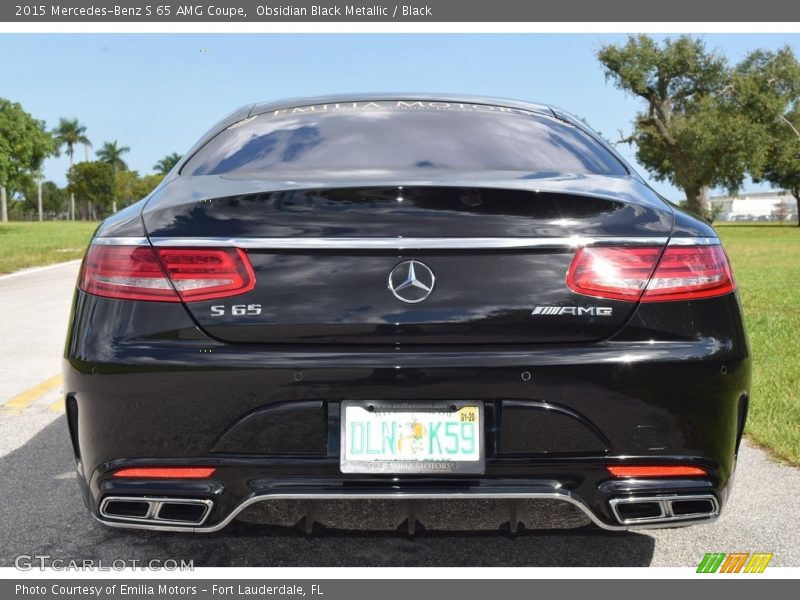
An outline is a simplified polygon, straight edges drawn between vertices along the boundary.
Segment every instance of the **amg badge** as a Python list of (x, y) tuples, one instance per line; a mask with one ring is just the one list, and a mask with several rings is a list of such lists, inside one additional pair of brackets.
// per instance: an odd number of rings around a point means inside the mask
[(577, 316), (588, 315), (602, 317), (608, 317), (612, 316), (612, 307), (600, 307), (590, 306), (586, 307), (570, 306), (535, 306), (531, 314), (534, 315), (552, 316), (569, 315)]

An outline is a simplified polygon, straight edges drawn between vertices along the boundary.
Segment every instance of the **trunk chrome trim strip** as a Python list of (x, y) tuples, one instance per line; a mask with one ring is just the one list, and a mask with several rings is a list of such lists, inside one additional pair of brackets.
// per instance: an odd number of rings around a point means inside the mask
[(593, 237), (573, 236), (564, 237), (521, 238), (517, 237), (499, 238), (494, 237), (480, 238), (376, 238), (305, 238), (301, 237), (279, 238), (270, 237), (260, 238), (243, 237), (239, 238), (211, 237), (177, 238), (155, 237), (150, 239), (153, 245), (160, 247), (236, 247), (246, 249), (285, 250), (351, 249), (368, 250), (427, 250), (498, 249), (573, 248), (602, 245), (624, 245), (629, 246), (666, 245), (668, 237)]
[[(321, 249), (416, 250), (428, 249), (441, 250), (476, 249), (576, 248), (580, 247), (609, 245), (642, 246), (650, 245), (693, 246), (720, 245), (720, 238), (706, 237), (674, 237), (669, 239), (665, 237), (590, 237), (574, 236), (570, 237), (510, 238), (246, 238), (206, 237), (178, 238), (156, 237), (151, 240), (153, 245), (161, 247), (236, 247), (248, 249), (269, 249), (280, 250), (289, 249), (310, 250)], [(97, 237), (92, 240), (93, 245), (147, 246), (150, 242), (146, 237)]]
[(149, 244), (147, 237), (96, 237), (91, 242), (92, 245), (135, 246), (145, 246)]
[(720, 238), (710, 237), (674, 237), (669, 240), (668, 246), (697, 246), (720, 245), (721, 243)]

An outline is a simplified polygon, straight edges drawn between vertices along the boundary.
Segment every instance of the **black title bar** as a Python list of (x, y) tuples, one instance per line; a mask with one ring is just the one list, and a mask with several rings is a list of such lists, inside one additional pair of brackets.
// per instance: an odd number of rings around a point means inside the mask
[(760, 0), (756, 2), (740, 0), (673, 0), (666, 2), (639, 0), (471, 0), (410, 0), (406, 2), (298, 0), (275, 1), (261, 0), (191, 0), (183, 2), (168, 0), (123, 0), (119, 2), (104, 0), (34, 0), (30, 2), (3, 0), (0, 4), (0, 21), (9, 22), (271, 22), (645, 22), (800, 22), (800, 3), (784, 0)]

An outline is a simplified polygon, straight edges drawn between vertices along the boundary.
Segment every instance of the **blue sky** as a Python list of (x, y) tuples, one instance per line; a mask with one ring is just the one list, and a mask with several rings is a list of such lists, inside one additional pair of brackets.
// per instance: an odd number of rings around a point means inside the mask
[[(594, 55), (604, 43), (625, 41), (625, 36), (609, 34), (486, 34), (243, 34), (21, 35), (0, 34), (0, 56), (7, 57), (0, 78), (0, 96), (21, 103), (28, 112), (54, 126), (60, 117), (79, 117), (96, 149), (105, 141), (116, 140), (132, 149), (125, 161), (141, 173), (151, 172), (154, 162), (172, 151), (183, 153), (214, 122), (237, 107), (250, 102), (297, 96), (347, 92), (391, 91), (468, 93), (516, 98), (554, 104), (584, 118), (607, 137), (615, 139), (619, 129), (629, 133), (631, 120), (640, 103), (607, 83)], [(702, 36), (709, 45), (735, 62), (755, 48), (776, 48), (788, 43), (800, 52), (800, 34), (717, 34)], [(67, 163), (64, 157), (46, 162), (46, 177), (63, 185)], [(683, 195), (665, 183), (653, 182), (655, 188), (673, 200)], [(636, 166), (632, 148), (619, 145), (618, 150)]]

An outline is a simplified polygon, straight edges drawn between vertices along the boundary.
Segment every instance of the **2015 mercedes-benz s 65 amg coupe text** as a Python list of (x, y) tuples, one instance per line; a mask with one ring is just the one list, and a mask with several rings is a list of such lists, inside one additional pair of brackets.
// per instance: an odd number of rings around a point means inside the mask
[(66, 413), (84, 498), (94, 517), (110, 526), (204, 532), (219, 530), (235, 519), (288, 525), (386, 529), (518, 527), (596, 525), (610, 530), (701, 523), (717, 518), (728, 496), (748, 406), (750, 356), (731, 268), (714, 229), (663, 200), (599, 137), (577, 119), (549, 106), (477, 97), (374, 95), (306, 99), (244, 106), (214, 126), (148, 197), (104, 220), (91, 242), (79, 276), (65, 352)]

